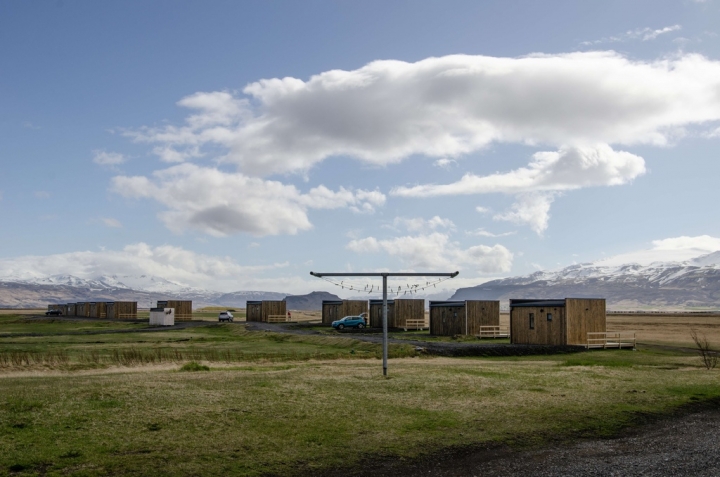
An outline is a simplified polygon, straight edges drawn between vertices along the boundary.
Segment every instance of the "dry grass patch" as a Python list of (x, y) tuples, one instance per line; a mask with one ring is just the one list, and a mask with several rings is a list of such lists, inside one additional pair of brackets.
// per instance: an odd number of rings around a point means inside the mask
[[(390, 360), (390, 378), (382, 378), (379, 360), (329, 360), (235, 363), (198, 362), (210, 368), (210, 372), (179, 373), (180, 364), (148, 372), (122, 372), (33, 377), (4, 377), (0, 393), (0, 472), (18, 464), (33, 472), (75, 472), (81, 468), (87, 475), (228, 475), (290, 474), (353, 465), (363, 457), (382, 455), (412, 457), (448, 446), (487, 442), (530, 443), (563, 436), (609, 434), (633, 422), (638, 413), (663, 412), (694, 399), (719, 397), (718, 372), (698, 367), (697, 358), (647, 352), (600, 351), (574, 356), (504, 359), (403, 358)], [(633, 362), (628, 367), (614, 364), (618, 355)], [(567, 362), (582, 357), (586, 364)]]

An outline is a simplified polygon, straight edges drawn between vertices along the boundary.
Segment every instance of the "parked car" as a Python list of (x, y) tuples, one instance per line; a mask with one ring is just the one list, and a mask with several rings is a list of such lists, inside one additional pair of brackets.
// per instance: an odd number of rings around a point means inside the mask
[(342, 330), (347, 327), (350, 328), (356, 328), (361, 329), (366, 326), (365, 320), (363, 316), (347, 316), (339, 320), (332, 322), (332, 327), (338, 330)]
[(229, 311), (224, 311), (219, 313), (219, 322), (227, 321), (232, 322), (234, 318), (231, 312)]
[(63, 313), (59, 310), (52, 310), (45, 312), (45, 315), (48, 316), (61, 316), (62, 314)]

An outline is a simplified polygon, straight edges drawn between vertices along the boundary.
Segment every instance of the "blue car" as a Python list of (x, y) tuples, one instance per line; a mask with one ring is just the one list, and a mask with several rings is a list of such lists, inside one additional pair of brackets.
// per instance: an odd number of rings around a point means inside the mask
[(338, 330), (342, 330), (347, 327), (350, 328), (356, 328), (361, 329), (366, 326), (365, 319), (363, 316), (347, 316), (339, 320), (332, 322), (332, 327)]

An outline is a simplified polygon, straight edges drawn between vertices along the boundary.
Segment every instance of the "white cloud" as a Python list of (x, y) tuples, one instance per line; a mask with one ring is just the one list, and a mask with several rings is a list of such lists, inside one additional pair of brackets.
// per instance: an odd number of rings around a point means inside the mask
[(121, 250), (82, 251), (41, 256), (23, 256), (14, 258), (0, 259), (0, 278), (28, 279), (43, 278), (54, 275), (71, 275), (85, 279), (95, 279), (99, 277), (113, 275), (138, 277), (144, 275), (158, 277), (189, 286), (224, 291), (235, 291), (250, 283), (258, 284), (262, 283), (267, 289), (282, 290), (281, 284), (289, 285), (288, 279), (277, 279), (277, 286), (272, 286), (271, 279), (259, 279), (252, 283), (260, 273), (287, 267), (287, 262), (256, 266), (246, 266), (239, 264), (231, 257), (202, 255), (176, 246), (165, 245), (153, 247), (143, 242), (126, 246)]
[(510, 210), (496, 215), (492, 218), (496, 220), (509, 221), (516, 224), (523, 225), (529, 225), (531, 229), (539, 235), (542, 235), (547, 228), (550, 216), (550, 207), (554, 199), (556, 194), (544, 192), (533, 192), (535, 193), (520, 194)]
[(643, 249), (625, 253), (606, 258), (595, 263), (599, 265), (610, 266), (617, 266), (630, 263), (638, 263), (642, 265), (647, 265), (653, 262), (662, 261), (684, 261), (713, 252), (720, 251), (720, 238), (704, 235), (699, 236), (683, 236), (657, 240), (652, 241), (652, 247), (647, 249)]
[(112, 218), (101, 218), (102, 222), (108, 227), (113, 228), (122, 228), (122, 226), (121, 222), (116, 219)]
[(359, 253), (376, 253), (383, 252), (398, 258), (408, 266), (414, 269), (439, 270), (471, 270), (482, 273), (493, 273), (508, 272), (512, 264), (513, 254), (504, 246), (497, 244), (493, 246), (478, 245), (463, 249), (457, 244), (451, 241), (448, 234), (437, 232), (414, 236), (405, 236), (382, 240), (371, 237), (353, 240), (347, 244), (347, 249)]
[(615, 43), (633, 40), (649, 41), (655, 39), (661, 35), (681, 30), (681, 25), (674, 25), (657, 29), (653, 29), (648, 27), (642, 28), (638, 28), (634, 30), (629, 30), (622, 34), (591, 41), (585, 41), (580, 44), (587, 46), (605, 43)]
[(452, 220), (442, 218), (438, 216), (435, 216), (428, 220), (421, 218), (414, 218), (396, 217), (393, 222), (395, 228), (401, 227), (411, 232), (418, 232), (434, 230), (440, 228), (450, 229), (451, 230), (455, 228), (455, 225)]
[[(650, 62), (629, 59), (615, 52), (581, 52), (553, 55), (539, 54), (517, 58), (456, 55), (427, 59), (413, 63), (392, 60), (376, 61), (354, 71), (325, 71), (305, 81), (293, 77), (266, 79), (247, 85), (242, 98), (228, 92), (197, 93), (177, 103), (195, 110), (183, 126), (148, 128), (126, 133), (137, 139), (176, 149), (220, 146), (223, 161), (236, 164), (242, 172), (255, 176), (306, 170), (329, 156), (351, 156), (372, 164), (389, 164), (417, 154), (448, 160), (483, 148), (494, 142), (517, 143), (569, 147), (590, 144), (668, 144), (682, 128), (720, 119), (720, 63), (692, 53)], [(649, 39), (675, 27), (640, 32)]]
[(507, 232), (498, 234), (487, 231), (481, 228), (476, 230), (466, 232), (467, 235), (496, 238), (514, 235), (517, 233), (515, 232)]
[(334, 209), (347, 207), (359, 212), (371, 212), (385, 203), (385, 196), (377, 191), (349, 190), (342, 187), (336, 192), (321, 185), (304, 194), (291, 185), (249, 177), (239, 173), (227, 173), (214, 168), (201, 167), (190, 163), (186, 163), (153, 173), (153, 179), (143, 176), (117, 176), (112, 179), (112, 191), (129, 198), (148, 198), (156, 200), (168, 208), (159, 216), (170, 230), (178, 232), (193, 228), (217, 237), (246, 231), (256, 236), (284, 234), (294, 234), (312, 227), (307, 214), (307, 209)]
[[(645, 164), (643, 158), (627, 152), (612, 150), (609, 146), (600, 144), (593, 147), (565, 147), (556, 152), (538, 152), (533, 155), (533, 159), (528, 166), (504, 173), (498, 173), (486, 176), (479, 176), (470, 173), (466, 174), (457, 182), (443, 185), (429, 184), (406, 187), (397, 187), (391, 191), (391, 195), (410, 197), (428, 197), (446, 195), (493, 193), (518, 194), (517, 199), (511, 210), (494, 216), (495, 220), (507, 220), (517, 224), (528, 224), (536, 233), (541, 234), (548, 226), (550, 206), (557, 192), (592, 186), (608, 186), (624, 184), (645, 173)], [(486, 213), (486, 208), (476, 208), (477, 212)]]
[(533, 155), (533, 159), (528, 166), (505, 173), (498, 173), (486, 176), (479, 176), (470, 173), (466, 174), (457, 182), (443, 185), (429, 184), (410, 187), (397, 187), (391, 191), (391, 195), (407, 197), (427, 197), (449, 195), (492, 193), (507, 193), (512, 194), (539, 191), (559, 191), (576, 189), (591, 186), (607, 186), (624, 184), (645, 173), (645, 164), (643, 158), (627, 152), (612, 150), (609, 146), (601, 144), (593, 147), (565, 147), (556, 152), (538, 152)]
[(457, 165), (457, 161), (447, 158), (442, 158), (435, 161), (434, 165), (438, 167), (448, 169), (453, 165)]
[(491, 209), (486, 207), (480, 206), (478, 206), (475, 208), (478, 213), (482, 214), (486, 214), (491, 212)]
[(126, 161), (125, 156), (119, 153), (108, 152), (101, 150), (93, 150), (93, 162), (100, 165), (113, 166), (121, 164)]

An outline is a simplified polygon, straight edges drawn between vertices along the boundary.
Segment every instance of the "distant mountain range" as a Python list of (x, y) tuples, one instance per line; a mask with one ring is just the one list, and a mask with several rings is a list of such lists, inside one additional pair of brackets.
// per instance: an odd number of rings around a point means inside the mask
[[(412, 296), (429, 300), (498, 299), (502, 301), (513, 298), (607, 297), (609, 308), (628, 310), (653, 309), (711, 308), (720, 310), (720, 251), (681, 262), (655, 262), (648, 265), (632, 264), (606, 265), (603, 261), (574, 265), (555, 271), (540, 271), (527, 276), (495, 280), (472, 287), (459, 289), (454, 293), (440, 290), (433, 294)], [(248, 300), (287, 300), (289, 310), (319, 310), (323, 300), (340, 299), (335, 294), (319, 291), (304, 295), (291, 295), (286, 293), (258, 291), (217, 292), (190, 287), (158, 277), (148, 276), (101, 276), (94, 279), (84, 279), (69, 275), (57, 275), (40, 278), (22, 278), (7, 277), (0, 280), (0, 308), (44, 307), (50, 303), (59, 303), (100, 300), (136, 300), (142, 309), (154, 305), (156, 300), (172, 298), (191, 299), (195, 307), (210, 306), (245, 307)], [(374, 294), (355, 297), (359, 299), (380, 298)]]
[(720, 251), (682, 262), (655, 262), (648, 265), (628, 264), (613, 266), (603, 265), (603, 261), (569, 266), (558, 271), (540, 271), (527, 276), (495, 280), (473, 287), (457, 289), (451, 300), (480, 299), (543, 298), (586, 297), (603, 297), (607, 299), (609, 308), (628, 310), (643, 309), (713, 308), (720, 309)]
[(56, 275), (48, 277), (26, 279), (8, 278), (0, 279), (0, 308), (44, 307), (50, 303), (69, 303), (81, 301), (110, 300), (120, 300), (137, 301), (141, 308), (154, 307), (157, 300), (177, 298), (193, 300), (194, 307), (213, 306), (245, 307), (248, 300), (283, 300), (288, 293), (256, 291), (241, 291), (229, 293), (210, 291), (186, 286), (158, 277), (144, 275), (135, 277), (131, 276), (103, 276), (93, 279), (84, 279), (69, 275)]

